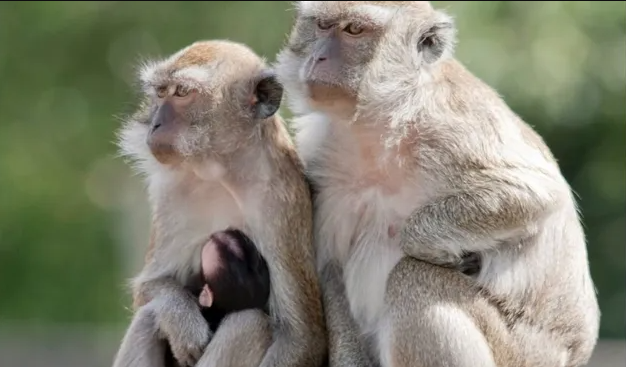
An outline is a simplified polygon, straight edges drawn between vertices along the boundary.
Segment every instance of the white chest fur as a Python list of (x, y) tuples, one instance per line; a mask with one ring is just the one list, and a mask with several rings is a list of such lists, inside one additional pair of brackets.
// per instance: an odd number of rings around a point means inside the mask
[(312, 131), (310, 117), (300, 123), (308, 125), (298, 135), (301, 155), (305, 161), (308, 173), (317, 186), (318, 194), (316, 201), (316, 244), (318, 256), (318, 265), (322, 266), (329, 260), (339, 261), (343, 266), (346, 291), (352, 314), (364, 333), (368, 334), (378, 329), (378, 323), (385, 312), (384, 297), (388, 275), (403, 255), (399, 247), (399, 231), (405, 219), (419, 204), (420, 198), (415, 189), (399, 186), (397, 182), (407, 182), (401, 177), (397, 177), (399, 170), (371, 169), (374, 164), (362, 156), (351, 138), (320, 120), (317, 126), (325, 131)]
[(165, 172), (151, 178), (159, 182), (151, 182), (150, 189), (150, 195), (157, 204), (156, 214), (159, 223), (164, 223), (158, 228), (159, 240), (163, 245), (157, 248), (162, 254), (159, 258), (167, 260), (158, 271), (162, 275), (175, 275), (183, 284), (187, 280), (189, 265), (195, 273), (200, 270), (200, 251), (202, 246), (213, 232), (226, 229), (231, 226), (241, 229), (245, 228), (245, 221), (241, 211), (230, 192), (223, 187), (218, 181), (204, 180), (189, 174), (184, 177), (174, 174)]
[(398, 231), (406, 214), (402, 210), (404, 206), (402, 195), (389, 196), (382, 194), (375, 188), (360, 190), (337, 189), (332, 193), (321, 193), (318, 200), (318, 209), (316, 213), (317, 230), (317, 246), (321, 264), (331, 259), (338, 260), (343, 266), (346, 291), (352, 314), (364, 333), (370, 333), (378, 328), (378, 323), (385, 310), (384, 297), (388, 275), (403, 255), (399, 247), (399, 236)]

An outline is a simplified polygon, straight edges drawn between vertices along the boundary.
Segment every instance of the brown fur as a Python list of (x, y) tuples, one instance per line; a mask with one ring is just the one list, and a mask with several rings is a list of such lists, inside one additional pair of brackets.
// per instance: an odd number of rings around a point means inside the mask
[(227, 48), (222, 45), (218, 45), (205, 42), (203, 43), (194, 44), (192, 47), (173, 63), (171, 70), (179, 70), (191, 66), (208, 64), (216, 60), (219, 56), (225, 52)]
[[(134, 302), (138, 317), (150, 315), (150, 327), (136, 327), (128, 332), (146, 339), (151, 350), (165, 338), (169, 341), (175, 358), (182, 364), (195, 364), (199, 367), (213, 366), (219, 360), (234, 366), (288, 366), (319, 367), (326, 349), (325, 328), (312, 248), (312, 206), (301, 163), (282, 120), (276, 113), (283, 90), (271, 75), (262, 59), (246, 46), (228, 41), (198, 41), (166, 59), (145, 66), (140, 75), (149, 101), (125, 124), (120, 133), (120, 146), (123, 153), (135, 161), (137, 168), (147, 176), (148, 192), (153, 212), (151, 238), (144, 268), (133, 281)], [(251, 238), (268, 264), (271, 280), (270, 319), (258, 313), (247, 313), (245, 317), (232, 317), (224, 322), (212, 336), (199, 312), (199, 305), (184, 288), (200, 270), (200, 250), (210, 234), (227, 227), (239, 228)], [(125, 344), (131, 339), (127, 335), (114, 366), (159, 367), (150, 364), (145, 351), (135, 352)], [(159, 133), (159, 146), (146, 144), (146, 136)], [(192, 92), (178, 98), (174, 92), (179, 85)], [(168, 87), (168, 96), (158, 97), (154, 89)], [(154, 155), (155, 148), (161, 153), (163, 144), (168, 146), (167, 157)], [(254, 325), (250, 335), (241, 332), (247, 325)], [(241, 354), (241, 348), (246, 348), (251, 353)], [(258, 341), (250, 340), (252, 335), (258, 335)], [(266, 94), (258, 94), (262, 86)]]
[[(153, 224), (150, 229), (149, 241), (147, 249), (144, 258), (144, 262), (147, 263), (151, 261), (154, 255), (156, 244), (156, 231), (157, 233), (155, 226), (156, 222), (153, 218)], [(149, 300), (144, 298), (143, 295), (136, 292), (134, 292), (133, 297), (133, 301), (132, 306), (135, 311), (146, 304)]]
[[(456, 31), (452, 17), (431, 7), (427, 2), (367, 2), (299, 1), (297, 7), (298, 15), (287, 44), (277, 57), (277, 70), (296, 118), (298, 149), (317, 192), (315, 226), (318, 269), (323, 275), (330, 264), (341, 268), (334, 277), (322, 279), (325, 308), (336, 310), (336, 304), (349, 304), (352, 321), (326, 314), (330, 340), (361, 344), (381, 367), (420, 366), (579, 367), (588, 361), (598, 336), (599, 309), (588, 265), (585, 239), (573, 196), (545, 142), (491, 89), (453, 58)], [(343, 348), (330, 347), (331, 359), (337, 365), (363, 364), (358, 344)], [(462, 274), (471, 259), (480, 259), (480, 268), (472, 279)], [(327, 283), (344, 281), (343, 293)], [(364, 29), (357, 35), (348, 32), (354, 23)]]

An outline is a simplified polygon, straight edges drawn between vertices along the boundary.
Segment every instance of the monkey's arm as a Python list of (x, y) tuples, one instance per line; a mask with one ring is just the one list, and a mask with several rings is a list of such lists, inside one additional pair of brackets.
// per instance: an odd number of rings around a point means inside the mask
[(270, 308), (273, 330), (273, 341), (260, 365), (262, 367), (305, 367), (320, 366), (327, 351), (326, 334), (319, 283), (315, 269), (312, 245), (312, 228), (310, 214), (312, 210), (308, 207), (283, 201), (276, 206), (283, 208), (282, 212), (274, 216), (273, 221), (281, 224), (272, 229), (266, 228), (264, 233), (269, 234), (264, 241), (256, 242), (260, 247), (270, 249), (262, 253), (269, 265), (271, 282)]
[[(144, 266), (138, 275), (132, 280), (133, 300), (133, 305), (136, 310), (140, 307), (157, 298), (164, 299), (176, 297), (185, 300), (192, 299), (191, 294), (184, 288), (183, 284), (176, 280), (174, 276), (176, 269), (174, 262), (169, 260), (167, 252), (162, 249), (175, 248), (175, 244), (164, 243), (158, 234), (156, 222), (153, 218), (153, 225), (151, 226), (149, 244), (148, 249), (146, 253)], [(199, 308), (194, 298), (192, 304)]]
[(323, 269), (321, 275), (321, 279), (324, 310), (328, 332), (328, 343), (329, 367), (347, 367), (352, 366), (373, 367), (374, 365), (368, 356), (359, 337), (359, 333), (356, 325), (350, 313), (350, 309), (345, 292), (345, 287), (343, 283), (342, 271), (340, 267), (333, 263), (329, 263)]
[(559, 205), (563, 198), (562, 183), (554, 180), (549, 172), (531, 168), (501, 168), (492, 170), (463, 173), (449, 190), (450, 194), (442, 196), (413, 212), (405, 223), (402, 233), (401, 247), (406, 254), (421, 260), (438, 265), (457, 267), (462, 265), (462, 257), (469, 253), (486, 251), (512, 239), (531, 235), (537, 231), (537, 223)]
[(193, 365), (201, 356), (212, 335), (208, 324), (202, 315), (197, 299), (188, 291), (184, 288), (183, 284), (174, 278), (175, 270), (171, 261), (161, 258), (165, 252), (155, 251), (156, 247), (162, 248), (153, 232), (151, 236), (151, 242), (145, 265), (139, 275), (133, 280), (134, 306), (139, 307), (149, 302), (152, 306), (155, 322), (161, 336), (168, 340), (174, 357), (183, 365)]

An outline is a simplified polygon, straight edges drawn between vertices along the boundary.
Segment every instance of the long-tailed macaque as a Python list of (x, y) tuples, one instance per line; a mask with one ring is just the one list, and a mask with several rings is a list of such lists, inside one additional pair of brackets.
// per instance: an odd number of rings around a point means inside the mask
[[(162, 367), (164, 340), (168, 342), (175, 360), (183, 366), (318, 367), (326, 355), (326, 334), (312, 245), (312, 212), (310, 195), (301, 164), (283, 122), (277, 114), (281, 101), (283, 89), (261, 58), (248, 47), (234, 42), (214, 40), (197, 42), (164, 59), (143, 65), (140, 76), (145, 98), (139, 111), (130, 118), (120, 131), (120, 146), (123, 153), (135, 161), (136, 168), (145, 175), (153, 216), (151, 241), (145, 266), (132, 282), (136, 312), (116, 358), (115, 367)], [(226, 316), (214, 334), (202, 314), (197, 297), (186, 288), (200, 271), (201, 250), (210, 234), (229, 227), (237, 228), (249, 236), (268, 265), (270, 277), (269, 317), (259, 310), (242, 311)]]
[[(317, 192), (315, 199), (315, 241), (328, 330), (331, 366), (445, 367), (577, 367), (587, 363), (598, 337), (599, 309), (588, 263), (585, 238), (572, 193), (547, 145), (494, 91), (453, 58), (456, 31), (452, 18), (424, 1), (297, 1), (297, 21), (283, 50), (278, 54), (276, 69), (294, 115), (298, 149)], [(463, 274), (468, 259), (481, 265), (474, 277)]]

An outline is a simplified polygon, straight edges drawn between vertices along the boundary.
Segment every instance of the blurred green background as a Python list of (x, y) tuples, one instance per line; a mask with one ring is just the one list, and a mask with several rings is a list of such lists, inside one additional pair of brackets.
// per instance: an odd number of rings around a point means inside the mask
[[(141, 58), (167, 55), (199, 39), (226, 38), (246, 43), (272, 61), (292, 23), (291, 3), (282, 1), (146, 2), (93, 1), (89, 2), (0, 2), (0, 333), (5, 336), (0, 343), (14, 350), (25, 350), (16, 335), (26, 338), (52, 334), (41, 341), (53, 359), (60, 339), (78, 333), (80, 342), (115, 346), (128, 320), (129, 297), (125, 287), (126, 279), (138, 270), (147, 240), (148, 214), (142, 183), (117, 156), (113, 142), (120, 115), (132, 111), (134, 104), (134, 67)], [(436, 6), (446, 8), (456, 17), (459, 30), (458, 58), (501, 93), (513, 109), (541, 133), (560, 162), (564, 174), (579, 197), (588, 239), (589, 258), (602, 309), (601, 337), (624, 340), (626, 261), (626, 168), (624, 160), (626, 133), (626, 2), (555, 1), (535, 2), (508, 1), (470, 2), (434, 2)], [(107, 366), (110, 349), (91, 348), (100, 352)]]

